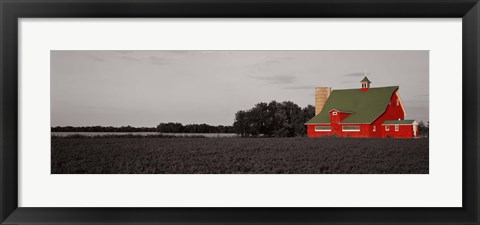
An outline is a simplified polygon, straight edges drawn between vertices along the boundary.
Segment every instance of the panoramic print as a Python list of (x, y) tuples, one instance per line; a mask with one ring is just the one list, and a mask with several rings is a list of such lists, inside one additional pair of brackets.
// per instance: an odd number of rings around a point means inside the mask
[(429, 51), (262, 51), (258, 50), (239, 51), (101, 50), (51, 50), (51, 174), (429, 174)]

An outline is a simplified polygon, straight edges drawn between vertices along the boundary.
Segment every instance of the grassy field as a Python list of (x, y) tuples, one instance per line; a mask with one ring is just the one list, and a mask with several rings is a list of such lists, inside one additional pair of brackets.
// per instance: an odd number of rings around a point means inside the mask
[(52, 153), (51, 168), (53, 174), (76, 174), (80, 173), (97, 174), (128, 174), (132, 173), (153, 174), (190, 174), (233, 173), (274, 174), (278, 173), (307, 174), (322, 174), (326, 173), (341, 174), (402, 174), (406, 173), (421, 174), (429, 173), (429, 156), (428, 139), (358, 139), (324, 138), (313, 139), (305, 138), (150, 138), (146, 137), (140, 138), (133, 137), (127, 138), (116, 137), (104, 138), (73, 138), (52, 138)]

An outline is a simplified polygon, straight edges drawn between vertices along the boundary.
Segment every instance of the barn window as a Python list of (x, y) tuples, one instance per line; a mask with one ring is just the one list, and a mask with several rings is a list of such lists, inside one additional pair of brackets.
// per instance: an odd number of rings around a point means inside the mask
[(360, 131), (360, 126), (342, 126), (342, 131), (349, 132), (356, 132)]
[(373, 126), (373, 130), (375, 133), (376, 129), (376, 126)]
[(337, 115), (337, 112), (333, 112), (332, 115)]
[(395, 125), (395, 131), (399, 131), (399, 125)]
[(388, 131), (389, 131), (389, 126), (385, 126), (385, 130)]
[(331, 131), (331, 126), (315, 126), (315, 131), (318, 132), (327, 132)]

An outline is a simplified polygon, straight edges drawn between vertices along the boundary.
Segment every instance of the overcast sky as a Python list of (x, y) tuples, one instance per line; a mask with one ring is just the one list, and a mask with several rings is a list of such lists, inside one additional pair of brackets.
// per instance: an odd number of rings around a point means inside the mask
[(314, 105), (314, 87), (319, 86), (327, 86), (338, 89), (360, 88), (360, 82), (367, 70), (368, 77), (372, 82), (371, 87), (400, 86), (399, 93), (407, 111), (407, 119), (415, 119), (419, 121), (429, 121), (429, 55), (428, 51), (51, 51), (51, 126), (118, 126), (153, 127), (162, 122), (203, 123), (214, 125), (233, 125), (235, 111), (252, 108), (257, 102), (282, 101), (292, 101), (302, 107), (309, 104)]

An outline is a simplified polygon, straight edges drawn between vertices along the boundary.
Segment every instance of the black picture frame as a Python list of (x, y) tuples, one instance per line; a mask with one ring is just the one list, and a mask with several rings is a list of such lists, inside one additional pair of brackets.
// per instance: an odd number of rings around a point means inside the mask
[[(480, 6), (477, 0), (284, 0), (141, 0), (96, 1), (88, 0), (0, 0), (1, 26), (0, 24), (1, 39), (0, 143), (0, 224), (245, 224), (479, 224), (479, 164), (480, 160), (478, 152), (479, 124), (478, 117), (479, 113), (480, 21)], [(295, 17), (404, 18), (462, 18), (463, 40), (463, 73), (462, 78), (463, 112), (463, 189), (463, 207), (459, 208), (28, 208), (18, 207), (18, 158), (17, 154), (18, 138), (18, 18), (62, 18), (80, 17), (93, 18), (152, 17), (211, 17), (216, 18), (247, 17), (272, 18)]]

